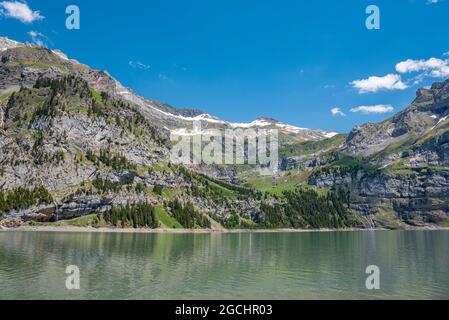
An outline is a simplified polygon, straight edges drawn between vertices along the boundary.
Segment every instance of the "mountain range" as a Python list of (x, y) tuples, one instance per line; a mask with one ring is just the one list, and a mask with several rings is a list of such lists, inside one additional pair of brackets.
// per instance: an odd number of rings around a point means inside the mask
[[(76, 223), (91, 226), (137, 226), (132, 215), (143, 210), (142, 203), (152, 206), (160, 227), (208, 228), (219, 230), (226, 228), (388, 228), (443, 227), (449, 224), (449, 80), (433, 84), (431, 88), (418, 90), (415, 100), (403, 111), (380, 123), (370, 123), (356, 127), (348, 134), (296, 127), (265, 117), (249, 123), (232, 123), (195, 109), (178, 109), (166, 104), (142, 97), (124, 86), (105, 71), (96, 70), (69, 58), (60, 51), (0, 38), (0, 220), (4, 227), (27, 225)], [(196, 119), (204, 129), (252, 128), (279, 129), (280, 157), (279, 172), (273, 177), (260, 176), (256, 166), (218, 165), (183, 166), (170, 163), (170, 132), (187, 133)], [(124, 215), (111, 222), (111, 212)]]

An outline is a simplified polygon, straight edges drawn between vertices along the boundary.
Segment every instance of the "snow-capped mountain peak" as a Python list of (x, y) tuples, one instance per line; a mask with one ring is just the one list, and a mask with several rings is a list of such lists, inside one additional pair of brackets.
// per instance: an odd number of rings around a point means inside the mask
[[(249, 129), (258, 129), (262, 128), (271, 129), (277, 129), (282, 133), (303, 141), (312, 140), (321, 140), (333, 137), (338, 134), (335, 132), (330, 132), (299, 127), (292, 125), (283, 123), (271, 118), (259, 118), (251, 122), (229, 122), (207, 113), (203, 113), (196, 110), (184, 109), (177, 109), (161, 103), (157, 101), (147, 99), (138, 95), (130, 89), (124, 86), (107, 72), (94, 70), (85, 65), (85, 72), (80, 75), (85, 77), (96, 90), (105, 91), (114, 95), (119, 96), (133, 104), (137, 105), (143, 113), (155, 123), (159, 125), (163, 128), (168, 128), (172, 130), (187, 128), (191, 127), (194, 121), (200, 121), (204, 127), (222, 129), (236, 128)], [(38, 45), (18, 42), (4, 37), (0, 37), (0, 53), (10, 49), (21, 47), (31, 47), (39, 49)], [(79, 62), (69, 59), (68, 56), (58, 49), (51, 50), (46, 48), (65, 63), (75, 64), (79, 64)]]

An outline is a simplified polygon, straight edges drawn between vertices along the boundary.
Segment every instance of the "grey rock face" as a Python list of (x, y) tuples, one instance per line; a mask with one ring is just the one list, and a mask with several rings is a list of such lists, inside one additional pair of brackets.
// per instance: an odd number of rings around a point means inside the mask
[(87, 215), (94, 213), (101, 213), (105, 211), (110, 208), (113, 202), (112, 199), (108, 198), (99, 197), (98, 195), (78, 195), (66, 200), (61, 206), (59, 206), (56, 212), (56, 218), (54, 214), (51, 217), (54, 219), (70, 219), (79, 217)]
[(368, 157), (377, 153), (383, 150), (390, 145), (401, 142), (405, 142), (421, 136), (433, 130), (434, 126), (438, 125), (439, 121), (449, 114), (449, 101), (448, 97), (449, 89), (449, 80), (442, 83), (435, 83), (430, 90), (424, 89), (418, 90), (416, 99), (408, 108), (389, 119), (377, 124), (371, 123), (354, 128), (347, 139), (344, 150), (350, 154)]
[(327, 168), (319, 168), (309, 178), (308, 183), (323, 188), (342, 186), (350, 188), (354, 196), (353, 207), (357, 212), (365, 215), (387, 210), (396, 213), (398, 219), (412, 225), (422, 225), (440, 222), (449, 219), (449, 80), (442, 83), (436, 83), (429, 89), (420, 89), (412, 105), (388, 120), (377, 124), (368, 124), (354, 128), (344, 145), (339, 151), (362, 160), (363, 165), (338, 163)]

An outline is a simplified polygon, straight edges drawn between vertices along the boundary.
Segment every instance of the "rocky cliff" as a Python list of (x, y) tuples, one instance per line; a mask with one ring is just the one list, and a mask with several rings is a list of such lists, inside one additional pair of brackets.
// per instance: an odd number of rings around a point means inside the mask
[(309, 183), (318, 187), (326, 187), (344, 184), (350, 186), (354, 197), (353, 206), (357, 211), (369, 216), (380, 224), (385, 223), (385, 216), (389, 216), (388, 223), (392, 220), (397, 224), (423, 225), (429, 223), (444, 223), (449, 217), (449, 186), (448, 182), (449, 174), (449, 80), (441, 83), (436, 83), (429, 89), (419, 89), (415, 100), (408, 108), (382, 123), (365, 125), (355, 128), (341, 147), (333, 150), (340, 158), (316, 169), (309, 179)]

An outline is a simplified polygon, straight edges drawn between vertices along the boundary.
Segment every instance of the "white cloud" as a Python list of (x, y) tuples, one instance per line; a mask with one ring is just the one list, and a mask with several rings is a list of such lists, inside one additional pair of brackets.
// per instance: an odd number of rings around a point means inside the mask
[[(381, 90), (403, 90), (408, 88), (413, 85), (418, 85), (428, 78), (445, 78), (449, 77), (449, 58), (439, 58), (432, 57), (428, 59), (419, 59), (421, 60), (408, 59), (397, 63), (395, 67), (397, 74), (391, 73), (382, 77), (372, 76), (366, 79), (356, 80), (350, 83), (354, 88), (358, 89), (359, 93), (377, 92)], [(449, 51), (442, 56), (449, 57)]]
[(433, 78), (448, 77), (449, 75), (449, 59), (445, 60), (436, 58), (431, 58), (427, 60), (422, 59), (420, 60), (416, 60), (408, 59), (397, 64), (396, 67), (396, 71), (403, 74), (407, 73), (418, 72), (423, 72), (417, 76), (417, 80), (419, 80), (414, 82), (420, 82), (427, 77), (435, 77)]
[(440, 2), (440, 0), (427, 0), (427, 4), (435, 4)]
[(391, 105), (387, 105), (379, 104), (381, 105), (365, 106), (361, 106), (353, 108), (350, 111), (355, 113), (360, 112), (364, 114), (379, 114), (388, 113), (394, 111), (394, 109)]
[(440, 59), (435, 58), (431, 58), (427, 60), (420, 59), (422, 60), (416, 60), (408, 59), (397, 64), (396, 67), (396, 71), (400, 73), (406, 73), (422, 71), (433, 69), (438, 69), (447, 65), (447, 61)]
[(403, 90), (407, 88), (407, 85), (401, 80), (401, 76), (396, 74), (387, 74), (386, 76), (380, 77), (376, 76), (372, 76), (366, 79), (356, 80), (350, 83), (354, 88), (358, 89), (360, 94), (361, 93), (376, 92), (382, 90)]
[(31, 38), (33, 43), (39, 46), (43, 47), (47, 47), (46, 42), (48, 41), (48, 37), (41, 33), (36, 31), (31, 31), (27, 33)]
[(25, 3), (17, 1), (4, 1), (0, 3), (0, 14), (5, 16), (17, 19), (24, 23), (31, 23), (35, 21), (44, 19), (44, 16), (41, 15), (39, 11), (34, 11)]
[(139, 61), (129, 61), (129, 65), (133, 68), (141, 69), (145, 70), (149, 70), (151, 67), (152, 66), (143, 63)]
[(340, 116), (345, 116), (347, 115), (343, 112), (342, 112), (340, 108), (336, 107), (334, 108), (332, 108), (331, 111), (332, 115), (335, 116), (339, 115)]
[(436, 69), (431, 71), (430, 76), (438, 78), (442, 78), (449, 77), (449, 66), (447, 65), (446, 65), (438, 69)]

